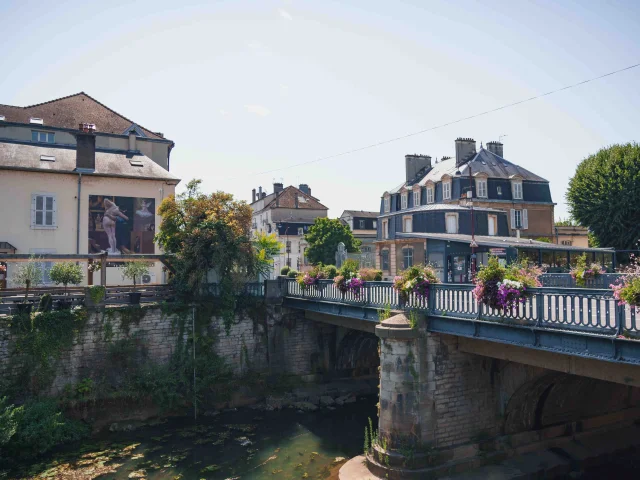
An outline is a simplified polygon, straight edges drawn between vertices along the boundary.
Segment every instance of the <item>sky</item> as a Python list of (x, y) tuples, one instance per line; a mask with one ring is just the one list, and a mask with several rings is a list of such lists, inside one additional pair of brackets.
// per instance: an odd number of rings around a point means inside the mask
[(376, 147), (322, 161), (311, 161), (437, 126), (640, 63), (640, 2), (634, 1), (408, 1), (304, 1), (300, 0), (222, 1), (123, 1), (95, 2), (0, 0), (0, 18), (4, 19), (0, 43), (0, 103), (25, 106), (83, 91), (149, 130), (162, 132), (177, 144), (171, 155), (171, 171), (186, 183), (193, 178), (202, 178), (204, 191), (223, 190), (250, 201), (252, 187), (272, 192), (274, 182), (310, 185), (313, 195), (329, 208), (329, 216), (338, 217), (343, 210), (379, 210), (381, 194), (404, 181), (404, 154), (420, 153), (437, 158), (454, 155), (455, 137), (473, 137), (478, 143), (502, 139), (505, 158), (550, 180), (556, 218), (566, 218), (565, 191), (579, 161), (607, 145), (640, 140), (640, 67), (526, 103)]

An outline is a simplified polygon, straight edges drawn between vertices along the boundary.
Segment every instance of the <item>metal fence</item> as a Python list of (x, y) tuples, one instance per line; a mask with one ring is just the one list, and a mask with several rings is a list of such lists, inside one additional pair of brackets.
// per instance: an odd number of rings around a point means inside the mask
[(569, 273), (548, 273), (540, 275), (539, 279), (543, 287), (579, 288), (585, 288), (608, 289), (614, 283), (624, 276), (624, 274), (614, 273), (607, 273), (599, 275), (594, 278), (587, 279), (585, 287), (578, 287), (575, 281)]
[(640, 336), (640, 321), (635, 308), (617, 305), (611, 289), (545, 287), (529, 289), (524, 303), (520, 304), (515, 309), (505, 311), (491, 308), (477, 302), (473, 293), (474, 285), (464, 284), (431, 284), (428, 301), (412, 294), (407, 301), (402, 301), (391, 282), (366, 282), (360, 294), (344, 293), (338, 290), (332, 281), (326, 280), (304, 289), (293, 279), (285, 279), (284, 296), (380, 308), (407, 310), (415, 309), (423, 311), (432, 316), (445, 316), (493, 321), (502, 321), (522, 325), (550, 328), (578, 330), (590, 333), (614, 335), (626, 334), (632, 336)]

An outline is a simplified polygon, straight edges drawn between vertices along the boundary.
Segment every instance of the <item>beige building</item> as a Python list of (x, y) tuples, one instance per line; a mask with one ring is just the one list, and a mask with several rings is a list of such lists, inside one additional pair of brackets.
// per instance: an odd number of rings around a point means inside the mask
[(589, 246), (588, 235), (588, 230), (586, 227), (578, 226), (562, 226), (556, 225), (554, 228), (553, 242), (559, 245), (572, 246), (586, 248)]
[[(0, 226), (0, 242), (5, 248), (2, 252), (44, 254), (75, 254), (98, 253), (106, 249), (113, 260), (107, 270), (107, 282), (112, 285), (125, 283), (115, 262), (120, 254), (161, 254), (153, 239), (161, 218), (156, 215), (156, 210), (163, 198), (174, 193), (179, 180), (168, 171), (170, 151), (175, 144), (161, 135), (145, 129), (82, 93), (31, 107), (0, 106)], [(161, 264), (155, 262), (145, 282), (160, 283), (165, 279)], [(8, 287), (12, 286), (11, 274), (16, 265), (9, 263), (7, 267)], [(52, 262), (45, 262), (45, 272), (50, 268)], [(45, 283), (51, 282), (45, 273)]]

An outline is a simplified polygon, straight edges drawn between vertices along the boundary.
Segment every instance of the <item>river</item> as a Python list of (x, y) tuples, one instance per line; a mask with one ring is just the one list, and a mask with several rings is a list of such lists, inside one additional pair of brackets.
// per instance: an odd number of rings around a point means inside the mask
[(344, 460), (363, 452), (364, 427), (370, 418), (376, 420), (376, 396), (358, 398), (357, 402), (330, 409), (325, 408), (312, 412), (303, 412), (292, 409), (266, 412), (247, 408), (222, 412), (214, 416), (202, 416), (196, 421), (191, 417), (173, 418), (159, 425), (144, 427), (130, 432), (108, 432), (80, 445), (70, 445), (43, 459), (40, 463), (23, 466), (6, 478), (24, 478), (123, 479), (136, 478), (159, 479), (224, 479), (239, 478), (243, 480), (284, 479), (337, 479), (337, 473)]

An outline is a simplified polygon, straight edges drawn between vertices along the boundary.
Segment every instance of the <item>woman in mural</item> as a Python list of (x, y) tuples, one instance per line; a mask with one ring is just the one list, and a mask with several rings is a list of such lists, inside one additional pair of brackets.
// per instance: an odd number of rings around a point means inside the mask
[(118, 217), (125, 220), (130, 220), (122, 213), (117, 205), (108, 199), (104, 199), (103, 205), (105, 210), (102, 220), (103, 228), (107, 235), (109, 244), (109, 254), (118, 254), (121, 252), (117, 249), (116, 232), (116, 222)]
[(152, 203), (151, 201), (147, 201), (141, 198), (140, 203), (140, 208), (136, 211), (136, 215), (140, 216), (141, 217), (149, 217), (153, 216), (153, 213), (148, 210)]

